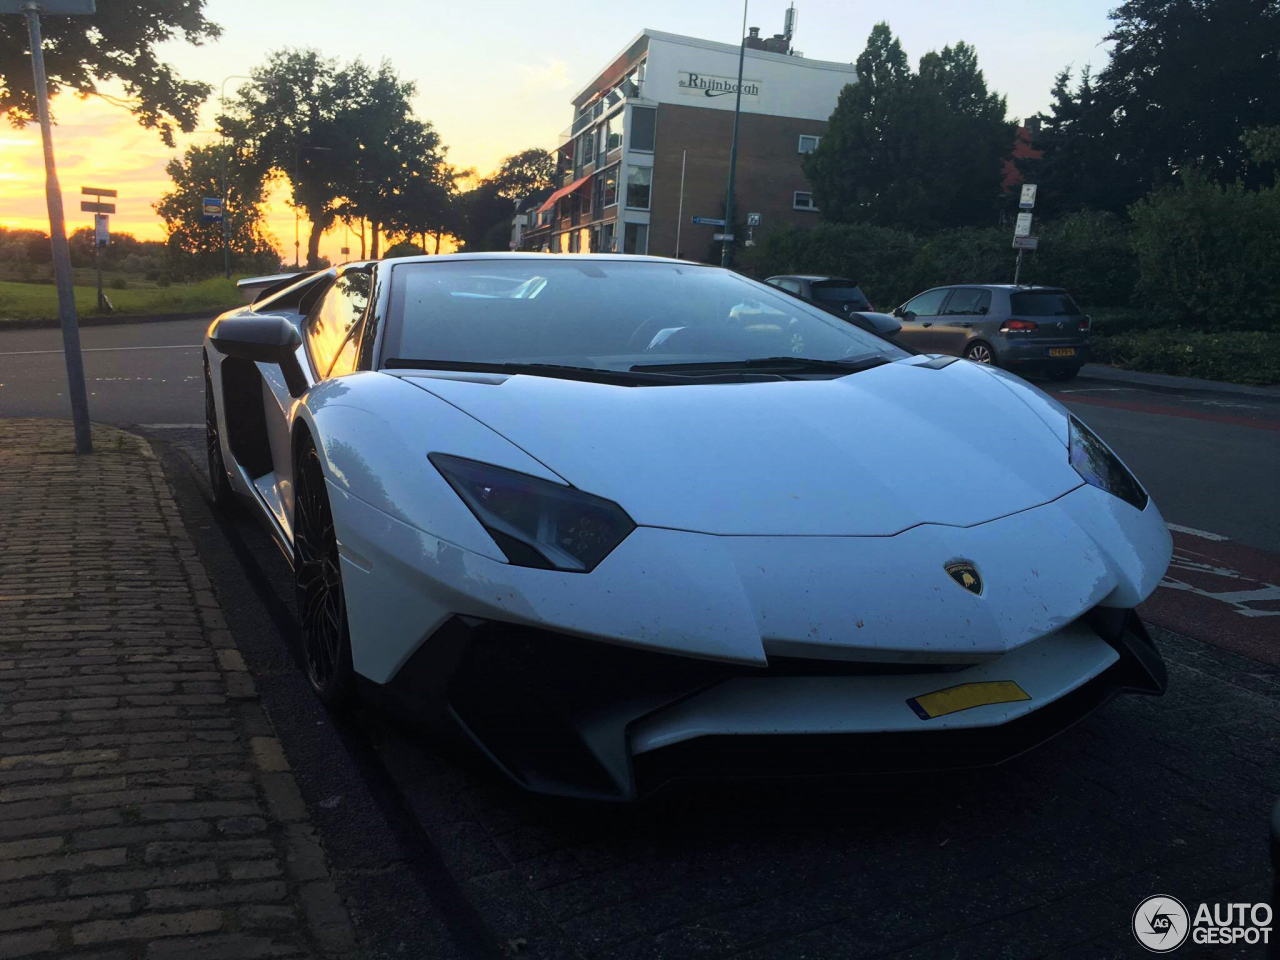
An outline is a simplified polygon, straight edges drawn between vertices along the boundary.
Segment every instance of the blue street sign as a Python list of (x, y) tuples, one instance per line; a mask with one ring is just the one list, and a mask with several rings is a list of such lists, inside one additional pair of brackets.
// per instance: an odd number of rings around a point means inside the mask
[(726, 221), (721, 219), (693, 216), (692, 219), (692, 223), (696, 224), (718, 226), (722, 227), (726, 225)]
[(220, 198), (211, 198), (205, 197), (202, 202), (202, 221), (207, 222), (217, 222), (223, 220), (223, 200)]

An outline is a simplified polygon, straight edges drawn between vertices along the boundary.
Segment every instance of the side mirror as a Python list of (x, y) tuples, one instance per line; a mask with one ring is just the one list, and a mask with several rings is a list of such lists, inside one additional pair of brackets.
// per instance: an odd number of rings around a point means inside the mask
[(297, 358), (296, 352), (302, 341), (297, 327), (284, 317), (267, 314), (224, 318), (216, 321), (210, 331), (209, 338), (212, 345), (227, 356), (254, 362), (272, 363), (280, 367), (292, 397), (300, 397), (309, 387)]
[(901, 306), (893, 308), (892, 316), (901, 318), (903, 315), (903, 310)]
[(916, 320), (917, 314), (913, 311), (908, 310), (896, 315), (905, 321), (910, 322)]

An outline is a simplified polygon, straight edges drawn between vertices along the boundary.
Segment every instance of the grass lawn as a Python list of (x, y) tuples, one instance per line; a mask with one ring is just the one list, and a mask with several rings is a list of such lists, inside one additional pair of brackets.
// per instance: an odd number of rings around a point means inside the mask
[[(112, 315), (142, 315), (200, 311), (219, 312), (242, 303), (243, 299), (236, 288), (234, 279), (228, 280), (220, 277), (193, 283), (178, 284), (162, 287), (152, 284), (132, 283), (125, 289), (104, 288), (104, 293), (115, 309)], [(0, 281), (0, 325), (6, 320), (21, 319), (56, 318), (58, 314), (56, 289), (52, 284)], [(98, 316), (95, 286), (78, 285), (74, 286), (77, 316)]]

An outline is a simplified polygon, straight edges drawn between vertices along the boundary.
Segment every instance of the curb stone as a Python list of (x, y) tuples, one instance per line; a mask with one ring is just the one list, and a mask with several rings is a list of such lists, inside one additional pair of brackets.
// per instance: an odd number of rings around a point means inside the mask
[(1090, 363), (1082, 366), (1079, 380), (1094, 380), (1127, 384), (1155, 391), (1176, 393), (1185, 392), (1198, 392), (1227, 394), (1252, 397), (1280, 402), (1280, 387), (1262, 387), (1162, 374), (1157, 374), (1126, 370), (1108, 365)]

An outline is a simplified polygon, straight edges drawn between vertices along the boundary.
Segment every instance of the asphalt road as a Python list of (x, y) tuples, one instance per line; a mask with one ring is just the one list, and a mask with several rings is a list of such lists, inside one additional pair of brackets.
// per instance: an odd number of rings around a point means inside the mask
[[(291, 573), (270, 540), (243, 511), (215, 515), (206, 502), (198, 346), (202, 323), (94, 328), (83, 333), (95, 418), (137, 427), (155, 441), (189, 529), (291, 762), (370, 957), (691, 958), (1078, 958), (1145, 957), (1129, 932), (1132, 910), (1147, 895), (1171, 894), (1186, 903), (1264, 900), (1268, 883), (1266, 813), (1280, 790), (1280, 613), (1280, 536), (1274, 509), (1279, 410), (1253, 401), (1147, 393), (1080, 381), (1055, 391), (1129, 460), (1175, 528), (1175, 566), (1143, 611), (1170, 665), (1170, 691), (1162, 698), (1121, 697), (1054, 741), (998, 769), (892, 781), (858, 780), (674, 787), (633, 808), (602, 807), (531, 799), (471, 762), (435, 750), (429, 738), (368, 705), (339, 718), (323, 712), (295, 662)], [(64, 375), (56, 331), (0, 332), (0, 415), (66, 416)], [(1258, 947), (1198, 949), (1188, 944), (1180, 955), (1260, 957)]]

